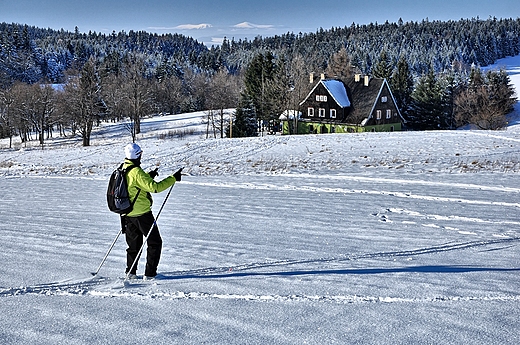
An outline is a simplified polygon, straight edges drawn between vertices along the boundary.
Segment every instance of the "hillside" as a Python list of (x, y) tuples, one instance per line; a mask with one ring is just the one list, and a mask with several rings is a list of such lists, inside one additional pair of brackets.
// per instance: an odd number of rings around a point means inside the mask
[(496, 60), (520, 54), (520, 18), (472, 18), (445, 22), (424, 20), (420, 22), (372, 23), (365, 25), (346, 23), (344, 27), (331, 28), (326, 30), (322, 28), (313, 33), (292, 33), (271, 37), (257, 37), (252, 40), (237, 40), (229, 36), (221, 46), (206, 47), (192, 38), (177, 34), (158, 35), (140, 31), (120, 32), (111, 34), (70, 32), (39, 28), (21, 24), (0, 23), (0, 33), (2, 37), (0, 44), (0, 85), (9, 84), (16, 80), (32, 83), (42, 80), (53, 82), (62, 82), (68, 69), (80, 69), (91, 56), (100, 61), (108, 61), (109, 68), (117, 68), (132, 52), (144, 54), (151, 68), (170, 69), (178, 76), (203, 72), (211, 73), (224, 68), (234, 75), (246, 68), (253, 56), (260, 52), (273, 51), (277, 57), (283, 57), (288, 63), (298, 56), (306, 62), (308, 71), (322, 72), (326, 67), (332, 55), (342, 48), (346, 48), (354, 65), (363, 73), (370, 74), (382, 51), (386, 51), (394, 67), (401, 55), (405, 57), (414, 75), (419, 76), (433, 66), (436, 72), (455, 69), (474, 64), (482, 66), (493, 64)]
[[(137, 140), (144, 150), (143, 167), (147, 170), (159, 165), (159, 180), (183, 165), (186, 175), (167, 193), (154, 194), (153, 212), (163, 211), (157, 221), (164, 244), (157, 279), (125, 281), (126, 241), (118, 234), (121, 220), (106, 207), (106, 190), (109, 174), (123, 159), (123, 147), (132, 139), (124, 122), (106, 122), (95, 128), (90, 146), (84, 148), (80, 137), (50, 137), (41, 148), (36, 140), (22, 143), (15, 137), (12, 149), (7, 139), (0, 139), (0, 231), (3, 241), (0, 253), (0, 344), (21, 345), (173, 344), (288, 345), (315, 344), (520, 344), (518, 311), (520, 306), (520, 222), (517, 215), (520, 208), (520, 109), (518, 103), (506, 129), (499, 131), (465, 130), (287, 136), (222, 139), (207, 138), (201, 112), (144, 118)], [(471, 58), (490, 62), (519, 44), (502, 45), (518, 39), (519, 20), (491, 20), (444, 23), (397, 23), (339, 29), (229, 44), (222, 60), (208, 58), (220, 52), (218, 48), (199, 55), (181, 55), (189, 68), (215, 68), (214, 61), (228, 63), (236, 72), (254, 49), (288, 49), (297, 39), (315, 60), (323, 62), (321, 53), (364, 36), (370, 57), (379, 50), (379, 34), (396, 26), (407, 35), (424, 28), (421, 50), (458, 41), (457, 35), (467, 35)], [(98, 42), (107, 38), (92, 33), (71, 39), (61, 51), (65, 60), (73, 48), (84, 58), (96, 46), (95, 54), (105, 54)], [(35, 47), (28, 64), (53, 60), (52, 39), (44, 52), (34, 45), (21, 45), (26, 53)], [(520, 83), (520, 57), (496, 61), (507, 70), (518, 92)], [(501, 37), (479, 27), (514, 28)], [(463, 30), (452, 36), (441, 30), (452, 25), (474, 30)], [(441, 66), (458, 51), (451, 48), (436, 61)], [(132, 32), (133, 38), (148, 38), (152, 48), (159, 38)], [(422, 68), (420, 51), (409, 55)], [(36, 68), (24, 77), (33, 78), (43, 71)], [(113, 242), (114, 246), (102, 267), (98, 267)], [(138, 275), (142, 278), (144, 258), (139, 262)], [(6, 76), (4, 65), (0, 64), (0, 76)], [(34, 36), (34, 42), (47, 38)]]
[[(520, 191), (518, 187), (519, 125), (503, 131), (456, 131), (371, 133), (348, 135), (273, 136), (242, 139), (201, 139), (200, 131), (191, 137), (162, 139), (160, 134), (175, 129), (185, 117), (194, 129), (201, 113), (146, 120), (144, 135), (138, 139), (144, 150), (143, 166), (148, 169), (160, 162), (160, 178), (182, 165), (189, 175), (175, 185), (158, 222), (164, 242), (158, 280), (123, 282), (126, 242), (120, 238), (96, 278), (92, 276), (120, 228), (118, 216), (107, 211), (105, 196), (108, 174), (123, 158), (123, 146), (129, 141), (121, 124), (101, 126), (90, 148), (55, 138), (55, 146), (2, 149), (0, 153), (0, 232), (5, 240), (0, 256), (0, 301), (3, 307), (0, 325), (1, 344), (138, 344), (152, 342), (159, 344), (383, 344), (514, 344), (519, 342), (517, 313), (519, 306), (519, 226)], [(167, 193), (154, 195), (154, 213), (158, 211)], [(143, 258), (137, 272), (142, 276)]]
[[(204, 125), (200, 123), (203, 113), (194, 113), (153, 118), (143, 121), (143, 132), (138, 141), (145, 153), (144, 160), (148, 166), (159, 165), (161, 171), (171, 171), (180, 165), (185, 167), (185, 173), (192, 175), (286, 174), (291, 173), (324, 173), (329, 174), (362, 173), (372, 168), (385, 168), (385, 175), (400, 171), (415, 173), (426, 172), (451, 173), (483, 171), (490, 172), (517, 172), (520, 168), (517, 153), (514, 149), (520, 129), (514, 126), (505, 131), (496, 132), (476, 131), (444, 131), (422, 132), (370, 133), (350, 135), (271, 136), (252, 138), (230, 139), (204, 139)], [(43, 150), (32, 141), (27, 148), (17, 144), (15, 149), (1, 149), (0, 174), (9, 176), (42, 175), (107, 176), (123, 158), (123, 147), (131, 140), (123, 124), (103, 124), (98, 128), (91, 147), (80, 147), (80, 139), (50, 139)], [(168, 134), (186, 127), (194, 130), (194, 134), (180, 138), (168, 138)]]
[[(47, 140), (42, 150), (35, 141), (9, 149), (7, 140), (0, 140), (0, 231), (4, 240), (0, 270), (0, 344), (146, 344), (317, 344), (519, 344), (519, 318), (514, 317), (519, 309), (520, 193), (517, 176), (520, 169), (520, 126), (514, 113), (507, 129), (502, 131), (444, 131), (278, 136), (236, 139), (206, 139), (200, 112), (145, 119), (138, 141), (144, 150), (143, 165), (146, 169), (159, 165), (160, 179), (183, 165), (187, 175), (175, 185), (158, 222), (164, 244), (157, 281), (123, 281), (126, 252), (125, 240), (121, 236), (96, 277), (92, 276), (120, 228), (118, 216), (107, 211), (105, 196), (109, 173), (123, 160), (123, 147), (131, 140), (124, 123), (105, 123), (97, 129), (90, 147), (82, 147), (80, 138), (55, 138)], [(154, 214), (161, 207), (166, 193), (154, 195)], [(142, 275), (144, 262), (141, 258), (138, 274)]]

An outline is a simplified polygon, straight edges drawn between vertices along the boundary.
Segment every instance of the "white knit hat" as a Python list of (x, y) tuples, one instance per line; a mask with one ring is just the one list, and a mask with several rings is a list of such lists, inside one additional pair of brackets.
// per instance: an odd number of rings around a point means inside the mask
[(125, 157), (128, 159), (137, 159), (141, 156), (142, 152), (140, 146), (134, 143), (129, 143), (125, 148)]

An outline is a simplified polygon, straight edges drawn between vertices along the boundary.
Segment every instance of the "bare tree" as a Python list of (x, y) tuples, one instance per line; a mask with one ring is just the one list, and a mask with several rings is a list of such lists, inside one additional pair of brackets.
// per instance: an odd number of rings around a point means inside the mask
[(491, 130), (495, 130), (503, 128), (507, 125), (507, 114), (511, 112), (516, 99), (513, 88), (509, 83), (509, 78), (505, 71), (489, 71), (483, 76), (480, 71), (472, 71), (472, 76), (469, 87), (456, 95), (454, 100), (455, 110), (455, 119), (458, 126), (472, 124), (481, 129)]
[(310, 71), (308, 71), (304, 58), (300, 55), (296, 55), (288, 66), (288, 73), (290, 80), (290, 85), (291, 85), (289, 94), (287, 107), (284, 109), (290, 111), (287, 115), (287, 120), (293, 124), (289, 126), (289, 133), (297, 134), (298, 123), (299, 105), (301, 101), (308, 93), (313, 85), (309, 82)]
[(64, 95), (65, 104), (63, 110), (71, 115), (74, 124), (82, 136), (83, 146), (90, 146), (90, 139), (94, 123), (105, 113), (106, 108), (102, 99), (101, 90), (101, 81), (98, 72), (96, 62), (94, 58), (90, 58), (85, 64), (79, 75), (70, 78), (65, 88)]
[(328, 64), (328, 66), (325, 72), (328, 75), (342, 79), (346, 79), (351, 77), (354, 70), (351, 64), (351, 60), (349, 56), (345, 47), (343, 47), (336, 53), (332, 56)]
[(184, 92), (182, 82), (176, 75), (172, 75), (162, 78), (156, 85), (156, 101), (160, 109), (164, 110), (171, 114), (177, 114), (180, 110), (182, 101), (184, 96)]
[(121, 86), (124, 96), (124, 101), (127, 102), (127, 113), (131, 120), (131, 124), (130, 128), (133, 141), (135, 142), (137, 134), (140, 134), (141, 130), (141, 119), (145, 116), (149, 115), (153, 110), (154, 100), (154, 96), (151, 79), (147, 77), (145, 59), (138, 55), (132, 55), (125, 66), (124, 77), (124, 82)]
[(3, 133), (9, 137), (9, 148), (12, 148), (12, 139), (14, 132), (14, 113), (12, 109), (12, 105), (14, 101), (14, 96), (11, 87), (6, 89), (0, 89), (0, 126), (2, 127)]
[(127, 116), (128, 112), (128, 101), (126, 100), (125, 91), (123, 87), (125, 80), (122, 75), (111, 74), (103, 79), (103, 98), (107, 107), (108, 114), (111, 119), (116, 121), (123, 120)]
[(55, 109), (55, 91), (50, 85), (42, 85), (36, 84), (30, 85), (23, 83), (16, 83), (13, 87), (13, 96), (12, 109), (18, 118), (19, 127), (25, 127), (20, 129), (21, 133), (24, 133), (22, 137), (22, 141), (27, 139), (26, 135), (29, 130), (28, 126), (37, 133), (40, 145), (44, 146), (45, 132), (52, 125), (51, 120), (51, 116)]
[(209, 82), (209, 76), (205, 73), (195, 73), (189, 70), (187, 70), (184, 76), (184, 82), (186, 94), (189, 96), (185, 98), (183, 105), (183, 111), (187, 112), (198, 111), (203, 110), (209, 108), (206, 106), (207, 98), (207, 89)]
[(68, 103), (68, 93), (64, 90), (56, 93), (56, 109), (53, 115), (54, 119), (54, 122), (58, 128), (60, 136), (67, 136), (65, 130), (68, 129), (72, 132), (72, 136), (76, 134), (77, 128), (75, 120), (71, 114), (69, 110)]
[(21, 142), (25, 144), (30, 138), (30, 132), (31, 128), (29, 120), (30, 115), (30, 111), (26, 105), (28, 94), (28, 89), (30, 86), (22, 82), (15, 82), (11, 88), (13, 100), (11, 107), (12, 118), (14, 127), (18, 132)]
[[(226, 70), (222, 69), (211, 78), (208, 86), (207, 105), (210, 110), (208, 114), (208, 124), (212, 122), (214, 129), (219, 131), (221, 139), (224, 137), (224, 133), (228, 123), (225, 118), (225, 109), (237, 107), (240, 93), (240, 82), (238, 77), (230, 75)], [(213, 118), (216, 112), (217, 118)]]

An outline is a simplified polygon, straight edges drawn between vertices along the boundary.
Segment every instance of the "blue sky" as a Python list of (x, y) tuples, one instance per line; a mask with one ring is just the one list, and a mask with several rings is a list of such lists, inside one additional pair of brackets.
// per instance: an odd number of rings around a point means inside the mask
[(233, 0), (100, 0), (0, 0), (0, 22), (29, 24), (34, 26), (72, 31), (77, 26), (81, 32), (93, 31), (107, 33), (132, 30), (162, 33), (181, 33), (207, 43), (213, 41), (217, 42), (223, 37), (247, 38), (251, 39), (258, 35), (267, 36), (289, 32), (314, 32), (321, 27), (325, 29), (353, 24), (382, 23), (386, 21), (395, 22), (401, 17), (404, 21), (420, 21), (426, 18), (433, 20), (454, 20), (477, 17), (484, 19), (494, 16), (498, 18), (520, 18), (520, 0), (499, 0), (493, 1), (471, 0), (441, 0), (431, 1), (409, 0), (322, 0), (318, 1), (302, 0), (265, 0), (261, 1)]

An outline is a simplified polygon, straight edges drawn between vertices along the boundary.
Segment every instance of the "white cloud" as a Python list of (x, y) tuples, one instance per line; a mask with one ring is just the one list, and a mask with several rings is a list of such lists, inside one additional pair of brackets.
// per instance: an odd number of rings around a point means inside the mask
[(233, 26), (234, 28), (241, 29), (270, 29), (275, 27), (272, 25), (261, 25), (255, 24), (248, 22), (243, 22)]
[(211, 24), (203, 23), (199, 24), (185, 24), (179, 25), (174, 28), (179, 29), (188, 30), (199, 29), (205, 29), (213, 27)]
[(214, 26), (213, 25), (206, 23), (203, 23), (199, 24), (183, 24), (173, 27), (151, 27), (148, 29), (157, 30), (187, 30), (206, 29), (211, 28)]

